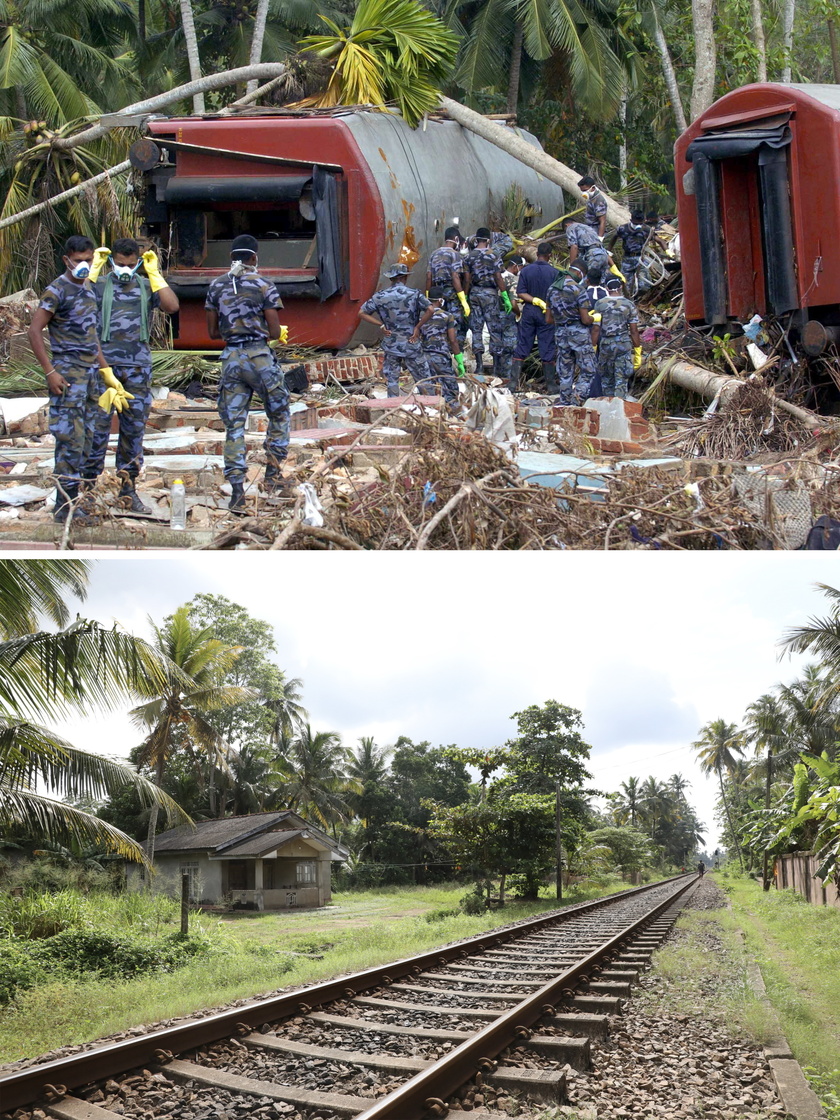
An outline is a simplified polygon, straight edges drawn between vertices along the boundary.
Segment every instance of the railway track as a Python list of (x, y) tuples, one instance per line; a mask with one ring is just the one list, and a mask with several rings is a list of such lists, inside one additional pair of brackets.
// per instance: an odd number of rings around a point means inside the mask
[(566, 1069), (589, 1069), (591, 1040), (606, 1035), (608, 1015), (618, 1012), (634, 981), (672, 925), (697, 876), (687, 875), (572, 907), (405, 960), (25, 1068), (0, 1077), (0, 1105), (6, 1116), (39, 1109), (58, 1120), (108, 1120), (159, 1117), (186, 1120), (247, 1116), (315, 1120), (407, 1120), (471, 1114), (476, 1119), (493, 1106), (496, 1117), (508, 1097), (549, 1107), (565, 1100)]

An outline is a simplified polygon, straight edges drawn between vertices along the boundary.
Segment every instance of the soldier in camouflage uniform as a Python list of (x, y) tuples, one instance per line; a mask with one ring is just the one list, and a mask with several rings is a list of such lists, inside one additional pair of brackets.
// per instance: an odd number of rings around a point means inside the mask
[(578, 183), (578, 187), (583, 193), (586, 200), (586, 207), (584, 217), (584, 223), (594, 231), (602, 241), (606, 231), (607, 203), (605, 196), (597, 187), (594, 180), (591, 176), (583, 176)]
[[(108, 256), (112, 267), (103, 275), (97, 273), (96, 262), (92, 273), (99, 310), (99, 334), (103, 354), (130, 397), (125, 407), (118, 412), (119, 434), (116, 456), (116, 471), (122, 473), (121, 497), (127, 498), (131, 511), (140, 514), (151, 513), (136, 493), (136, 479), (142, 467), (145, 427), (151, 406), (151, 352), (149, 343), (152, 311), (159, 306), (169, 315), (178, 311), (179, 301), (160, 274), (153, 251), (141, 257), (138, 243), (129, 237), (115, 242), (111, 250), (101, 249), (96, 252)], [(86, 480), (96, 479), (103, 469), (111, 428), (112, 409), (105, 411), (100, 409), (83, 475)], [(139, 270), (146, 263), (149, 276), (139, 276)]]
[(583, 273), (579, 264), (572, 264), (565, 274), (561, 274), (549, 290), (547, 321), (554, 324), (557, 352), (556, 365), (560, 391), (559, 404), (564, 405), (580, 404), (588, 398), (592, 382), (596, 374), (596, 359), (591, 336), (592, 319), (589, 297), (583, 282)]
[(593, 340), (598, 347), (598, 371), (601, 378), (603, 395), (627, 399), (628, 384), (633, 372), (641, 363), (641, 341), (638, 326), (639, 320), (634, 302), (621, 295), (622, 285), (618, 278), (610, 277), (607, 282), (608, 296), (597, 303), (594, 310), (602, 319), (593, 332)]
[(491, 247), (491, 231), (484, 226), (477, 230), (475, 237), (475, 247), (466, 258), (469, 301), (471, 310), (470, 327), (472, 335), (472, 347), (476, 362), (476, 376), (481, 377), (484, 350), (483, 327), (487, 326), (495, 375), (504, 377), (502, 356), (503, 350), (504, 314), (510, 312), (512, 306), (502, 277), (500, 259)]
[(389, 397), (400, 396), (399, 379), (401, 368), (405, 366), (414, 379), (416, 389), (421, 392), (429, 384), (430, 372), (420, 344), (419, 326), (431, 317), (429, 300), (420, 292), (404, 283), (409, 271), (406, 265), (398, 263), (385, 274), (391, 281), (389, 288), (378, 291), (362, 305), (359, 318), (383, 329), (382, 348), (384, 352), (383, 374), (386, 380)]
[(223, 339), (222, 370), (218, 398), (219, 414), (225, 426), (224, 473), (232, 488), (229, 510), (239, 513), (244, 511), (244, 485), (246, 477), (246, 452), (245, 433), (249, 406), (256, 391), (269, 420), (264, 446), (268, 457), (263, 484), (269, 493), (284, 494), (286, 490), (281, 468), (287, 456), (290, 434), (289, 394), (286, 388), (283, 369), (268, 342), (284, 338), (285, 328), (280, 325), (278, 312), (283, 306), (275, 285), (257, 272), (257, 240), (244, 233), (233, 240), (231, 250), (232, 266), (228, 273), (215, 279), (210, 285), (205, 303), (207, 326), (210, 337)]
[(458, 248), (460, 237), (458, 227), (452, 226), (445, 230), (445, 242), (443, 246), (433, 251), (429, 258), (426, 277), (426, 289), (428, 293), (434, 285), (444, 289), (444, 308), (455, 320), (459, 345), (463, 348), (467, 332), (470, 309), (466, 297), (463, 280), (464, 260)]
[[(79, 493), (82, 472), (90, 447), (101, 389), (100, 369), (107, 370), (97, 334), (98, 314), (96, 296), (88, 279), (94, 255), (93, 241), (86, 237), (74, 234), (65, 243), (63, 260), (67, 270), (47, 287), (33, 316), (28, 333), (33, 352), (44, 370), (50, 395), (49, 430), (55, 440), (55, 473), (58, 487), (54, 515), (56, 521), (65, 521)], [(89, 523), (90, 519), (81, 509), (74, 509), (74, 521)], [(49, 332), (52, 357), (47, 352), (42, 333), (45, 326)]]
[(458, 405), (459, 397), (457, 380), (452, 371), (453, 354), (461, 376), (465, 373), (464, 359), (458, 339), (455, 320), (446, 309), (443, 287), (432, 286), (429, 290), (431, 317), (421, 322), (420, 331), (422, 350), (430, 371), (429, 391), (434, 392), (438, 384), (445, 400), (452, 406)]
[(517, 391), (521, 363), (514, 368), (513, 360), (518, 338), (518, 322), (522, 312), (522, 306), (517, 298), (517, 292), (519, 272), (525, 264), (524, 258), (512, 255), (506, 262), (502, 275), (511, 303), (511, 312), (503, 312), (502, 318), (503, 324), (501, 361), (503, 370), (498, 375), (507, 379), (508, 387), (511, 392)]
[[(636, 210), (631, 213), (631, 221), (617, 228), (611, 236), (607, 247), (611, 250), (619, 237), (623, 245), (623, 255), (621, 263), (621, 270), (624, 275), (629, 292), (646, 290), (643, 277), (644, 269), (640, 269), (640, 261), (642, 250), (647, 242), (650, 231), (645, 224), (644, 211)], [(634, 288), (634, 277), (637, 281)]]
[(568, 219), (563, 223), (563, 228), (570, 251), (570, 263), (582, 263), (584, 268), (587, 272), (596, 268), (600, 270), (602, 284), (604, 282), (610, 266), (610, 255), (603, 246), (597, 233), (590, 226)]

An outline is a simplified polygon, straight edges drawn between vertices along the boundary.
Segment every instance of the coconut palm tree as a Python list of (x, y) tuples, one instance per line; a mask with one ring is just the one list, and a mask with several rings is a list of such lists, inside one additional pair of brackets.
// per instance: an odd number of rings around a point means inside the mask
[(388, 773), (388, 760), (393, 752), (393, 747), (377, 747), (372, 736), (365, 736), (359, 738), (359, 744), (355, 752), (348, 750), (346, 754), (346, 772), (349, 778), (358, 784), (359, 791), (348, 795), (348, 803), (367, 829), (369, 822), (371, 805), (381, 793), (383, 785)]
[[(190, 757), (199, 784), (206, 786), (206, 770), (216, 768), (226, 770), (230, 748), (207, 718), (208, 713), (252, 699), (254, 694), (248, 689), (224, 684), (225, 675), (241, 653), (241, 647), (229, 645), (213, 638), (211, 628), (198, 629), (189, 624), (189, 606), (183, 605), (159, 628), (149, 619), (155, 635), (155, 648), (177, 670), (163, 679), (138, 688), (137, 693), (145, 698), (143, 703), (132, 710), (131, 717), (135, 725), (149, 732), (134, 754), (136, 766), (151, 768), (158, 786), (162, 785), (170, 758), (176, 750), (183, 750)], [(153, 805), (149, 821), (147, 852), (149, 860), (153, 860), (157, 815)]]
[(333, 71), (326, 90), (308, 102), (320, 106), (364, 104), (381, 109), (393, 102), (406, 121), (413, 126), (438, 105), (440, 86), (453, 70), (458, 47), (458, 37), (417, 0), (360, 0), (349, 28), (344, 29), (331, 19), (321, 16), (332, 34), (307, 36), (300, 41), (300, 49), (333, 62)]
[(358, 792), (359, 782), (348, 779), (345, 773), (346, 756), (338, 733), (325, 731), (315, 733), (307, 722), (297, 734), (283, 742), (283, 753), (275, 759), (274, 770), (280, 784), (273, 797), (275, 804), (292, 810), (335, 832), (337, 823), (345, 821), (351, 812), (347, 799), (348, 792)]
[(617, 820), (621, 823), (629, 822), (634, 829), (637, 823), (641, 802), (640, 782), (638, 778), (632, 776), (625, 782), (620, 783), (621, 790), (616, 799)]
[(132, 860), (143, 860), (142, 849), (124, 833), (90, 814), (38, 791), (39, 784), (58, 796), (93, 800), (113, 795), (130, 784), (143, 802), (163, 809), (172, 823), (187, 819), (172, 800), (129, 767), (77, 748), (33, 719), (63, 719), (69, 711), (84, 712), (116, 708), (125, 702), (141, 679), (161, 683), (169, 670), (166, 660), (144, 642), (116, 628), (108, 629), (81, 619), (58, 633), (33, 632), (40, 612), (62, 624), (69, 616), (65, 596), (85, 596), (89, 567), (83, 561), (0, 561), (0, 615), (7, 640), (0, 642), (0, 834), (24, 833), (50, 843), (101, 847)]
[(835, 693), (840, 692), (840, 590), (826, 584), (818, 584), (819, 589), (826, 595), (830, 602), (830, 612), (828, 617), (810, 619), (807, 625), (790, 629), (783, 640), (784, 649), (789, 653), (798, 653), (809, 652), (815, 654), (823, 665), (829, 670), (832, 678), (832, 689)]
[(743, 860), (737, 833), (734, 826), (723, 776), (724, 769), (730, 772), (734, 769), (736, 759), (743, 751), (743, 737), (736, 724), (728, 724), (722, 719), (717, 719), (706, 724), (701, 730), (699, 738), (692, 744), (697, 751), (701, 770), (705, 773), (715, 773), (719, 781), (722, 801), (729, 826), (730, 834), (737, 850), (740, 866), (743, 871)]
[(265, 708), (270, 711), (273, 721), (269, 739), (270, 744), (276, 748), (287, 738), (303, 727), (309, 714), (301, 702), (303, 682), (300, 678), (287, 678), (281, 670), (281, 679), (277, 686), (277, 696), (265, 702)]

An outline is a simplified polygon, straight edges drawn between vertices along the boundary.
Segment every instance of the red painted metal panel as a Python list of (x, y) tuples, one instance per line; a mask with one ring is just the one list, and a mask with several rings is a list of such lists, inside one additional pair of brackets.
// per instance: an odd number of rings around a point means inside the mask
[[(358, 325), (359, 303), (376, 289), (384, 244), (384, 227), (380, 195), (356, 142), (341, 118), (310, 117), (300, 118), (259, 117), (210, 119), (186, 118), (150, 122), (151, 136), (175, 136), (176, 141), (203, 146), (316, 162), (320, 159), (344, 168), (338, 178), (347, 199), (341, 224), (345, 235), (345, 276), (349, 270), (350, 286), (323, 303), (313, 298), (287, 298), (281, 320), (289, 326), (290, 338), (299, 345), (338, 348), (349, 343)], [(196, 152), (179, 151), (175, 153), (178, 176), (247, 178), (266, 175), (266, 165)], [(218, 347), (206, 335), (203, 299), (182, 299), (176, 348)], [(171, 274), (174, 281), (186, 279), (209, 281), (225, 272), (224, 268), (177, 269)], [(312, 280), (318, 268), (282, 270), (262, 267), (263, 275), (290, 280)], [(300, 168), (278, 168), (276, 174), (300, 175)]]
[[(840, 155), (840, 108), (820, 98), (820, 87), (814, 87), (813, 94), (804, 89), (767, 83), (748, 86), (725, 95), (683, 133), (675, 144), (675, 166), (686, 312), (690, 320), (704, 320), (696, 208), (693, 197), (685, 192), (684, 175), (692, 168), (684, 156), (693, 138), (715, 127), (730, 127), (791, 111), (790, 125), (793, 137), (789, 150), (789, 178), (796, 274), (801, 306), (834, 314), (840, 304), (840, 256), (830, 251), (840, 240)], [(763, 262), (760, 251), (757, 172), (745, 191), (738, 182), (737, 160), (722, 160), (725, 254), (730, 286), (730, 313), (739, 316), (744, 308), (765, 306)], [(752, 260), (752, 292), (747, 275), (746, 256)]]

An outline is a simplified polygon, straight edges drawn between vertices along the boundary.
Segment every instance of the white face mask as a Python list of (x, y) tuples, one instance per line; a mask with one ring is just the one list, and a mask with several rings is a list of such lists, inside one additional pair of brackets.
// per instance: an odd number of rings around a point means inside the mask
[(73, 265), (65, 258), (67, 264), (72, 276), (76, 279), (85, 279), (89, 276), (91, 268), (91, 262), (87, 261), (81, 261)]
[(142, 262), (141, 260), (134, 266), (112, 264), (114, 276), (121, 283), (128, 283), (134, 277), (141, 266)]

